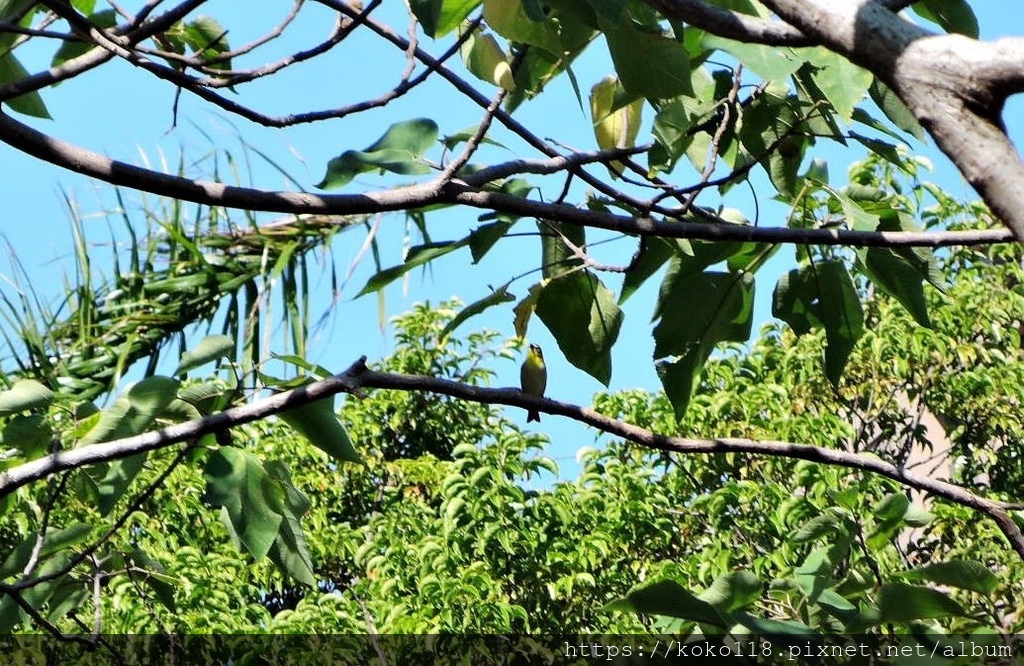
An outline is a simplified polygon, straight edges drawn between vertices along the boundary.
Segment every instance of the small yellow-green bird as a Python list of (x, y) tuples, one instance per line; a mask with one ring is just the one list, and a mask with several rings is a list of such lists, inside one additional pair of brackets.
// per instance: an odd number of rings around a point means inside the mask
[[(521, 390), (525, 393), (537, 396), (543, 396), (547, 381), (547, 372), (541, 347), (536, 344), (531, 344), (526, 358), (521, 367)], [(536, 409), (529, 409), (527, 422), (540, 421), (540, 416)]]

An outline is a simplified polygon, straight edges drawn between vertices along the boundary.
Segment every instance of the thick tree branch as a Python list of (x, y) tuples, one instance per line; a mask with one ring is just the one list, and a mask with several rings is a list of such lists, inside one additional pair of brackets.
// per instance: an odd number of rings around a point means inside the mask
[[(933, 247), (1000, 243), (1012, 240), (1012, 235), (1002, 230), (915, 232), (869, 232), (835, 229), (764, 228), (738, 225), (671, 221), (623, 216), (556, 203), (547, 203), (479, 189), (457, 179), (439, 190), (430, 183), (382, 191), (348, 195), (320, 195), (303, 192), (274, 192), (188, 179), (116, 161), (41, 133), (0, 111), (0, 140), (34, 157), (106, 182), (204, 205), (294, 214), (344, 215), (369, 214), (415, 208), (438, 203), (451, 203), (527, 216), (571, 222), (632, 235), (726, 241), (886, 247), (905, 246)], [(571, 157), (558, 157), (566, 160), (566, 169), (579, 168)], [(494, 172), (508, 175), (508, 169), (498, 164)]]
[(1009, 53), (1020, 41), (985, 43), (955, 34), (938, 36), (898, 16), (875, 0), (765, 0), (765, 5), (790, 24), (812, 39), (874, 73), (895, 91), (995, 214), (1011, 229), (1018, 240), (1024, 240), (1024, 162), (1006, 134), (1000, 117), (1007, 96), (1018, 89), (1024, 79), (1024, 75), (1007, 73), (1020, 63), (1024, 55)]
[[(765, 20), (749, 15), (712, 5), (704, 0), (646, 0), (648, 4), (661, 12), (664, 16), (681, 21), (707, 31), (718, 36), (739, 41), (764, 45), (797, 47), (815, 45), (814, 41), (809, 39), (799, 28), (786, 22)], [(891, 11), (897, 12), (913, 4), (914, 0), (872, 0)]]
[(1006, 37), (984, 44), (983, 57), (976, 58), (973, 63), (974, 69), (979, 74), (1002, 94), (1007, 95), (1024, 92), (1024, 38), (1018, 37)]
[(775, 46), (806, 46), (811, 44), (799, 30), (782, 22), (765, 20), (712, 5), (702, 0), (646, 0), (648, 4), (660, 11), (664, 16), (685, 22), (719, 36), (740, 41)]
[(356, 393), (365, 388), (372, 388), (436, 393), (485, 404), (500, 404), (533, 409), (570, 418), (604, 432), (652, 449), (683, 454), (711, 454), (738, 453), (790, 458), (860, 470), (889, 478), (903, 485), (981, 512), (995, 521), (1016, 553), (1024, 559), (1024, 534), (1008, 514), (1011, 505), (979, 496), (954, 484), (913, 474), (880, 459), (851, 452), (788, 442), (730, 438), (700, 439), (665, 436), (606, 416), (588, 408), (530, 395), (513, 388), (485, 388), (431, 377), (378, 372), (367, 369), (364, 356), (342, 373), (302, 387), (200, 419), (168, 427), (162, 430), (109, 442), (78, 447), (29, 462), (0, 473), (0, 498), (20, 487), (62, 471), (119, 459), (186, 441), (194, 441), (202, 436), (247, 423), (342, 392)]

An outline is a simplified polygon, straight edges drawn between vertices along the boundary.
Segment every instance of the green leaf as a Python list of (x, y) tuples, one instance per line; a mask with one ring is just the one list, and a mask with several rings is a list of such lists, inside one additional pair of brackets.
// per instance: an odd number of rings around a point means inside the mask
[(689, 56), (683, 43), (664, 36), (635, 29), (626, 24), (614, 24), (600, 21), (618, 77), (623, 87), (631, 94), (649, 99), (665, 99), (694, 93), (691, 85)]
[(865, 97), (873, 80), (872, 74), (866, 70), (851, 63), (841, 56), (821, 47), (817, 47), (807, 51), (808, 61), (812, 64), (811, 75), (818, 88), (839, 115), (846, 123), (850, 122), (853, 110)]
[(363, 151), (347, 151), (329, 161), (324, 179), (316, 186), (322, 189), (333, 189), (347, 184), (358, 174), (376, 170), (387, 171), (404, 175), (430, 173), (430, 168), (419, 159), (437, 141), (439, 129), (435, 121), (425, 118), (394, 123), (376, 142)]
[(292, 576), (301, 583), (312, 586), (316, 584), (312, 561), (300, 522), (301, 517), (308, 511), (311, 505), (308, 499), (294, 487), (287, 465), (278, 461), (269, 461), (266, 466), (267, 472), (281, 484), (284, 490), (283, 500), (276, 508), (283, 518), (278, 535), (268, 553), (268, 558), (283, 572)]
[[(531, 192), (536, 187), (527, 180), (523, 178), (511, 178), (501, 182), (500, 187), (494, 188), (493, 184), (486, 185), (484, 189), (490, 191), (493, 189), (498, 192), (520, 198), (527, 198)], [(480, 221), (483, 221), (491, 216), (500, 222), (513, 223), (518, 220), (521, 216), (510, 213), (504, 212), (493, 212), (480, 217)]]
[(651, 128), (655, 143), (648, 155), (650, 170), (671, 172), (679, 158), (683, 156), (693, 141), (691, 130), (694, 124), (695, 114), (682, 102), (677, 99), (660, 105)]
[[(858, 266), (866, 276), (886, 293), (893, 297), (912, 315), (919, 325), (930, 328), (931, 324), (924, 292), (924, 282), (927, 281), (943, 292), (944, 286), (933, 251), (928, 248), (872, 248), (857, 249)], [(920, 231), (919, 227), (909, 215), (898, 213), (880, 221), (877, 230), (882, 231)]]
[(178, 367), (173, 374), (179, 375), (214, 360), (228, 357), (233, 351), (235, 347), (235, 342), (231, 337), (223, 335), (211, 335), (204, 338), (192, 349), (182, 354)]
[(416, 17), (427, 35), (433, 38), (441, 37), (453, 30), (480, 4), (481, 0), (411, 0), (410, 5)]
[[(205, 60), (210, 60), (230, 51), (230, 46), (226, 36), (228, 31), (216, 20), (207, 16), (200, 16), (193, 20), (185, 23), (184, 39), (198, 57)], [(231, 59), (220, 62), (214, 62), (210, 66), (216, 69), (231, 70)]]
[[(74, 523), (68, 527), (59, 529), (51, 528), (47, 530), (42, 546), (37, 554), (38, 559), (43, 560), (63, 550), (70, 548), (86, 541), (92, 535), (93, 527), (85, 523)], [(38, 544), (38, 532), (34, 531), (28, 533), (26, 537), (17, 547), (13, 548), (0, 566), (0, 581), (20, 574), (29, 563)]]
[(615, 303), (614, 295), (590, 272), (578, 271), (561, 276), (544, 284), (537, 299), (536, 313), (553, 335), (566, 359), (571, 363), (607, 386), (611, 377), (611, 349), (617, 339), (623, 316), (621, 311)]
[(963, 0), (922, 0), (911, 5), (911, 9), (920, 16), (938, 25), (948, 32), (962, 34), (973, 39), (979, 38), (979, 27), (977, 19), (970, 5)]
[(85, 15), (90, 16), (92, 15), (95, 9), (96, 0), (71, 0), (71, 4), (76, 10)]
[[(171, 378), (160, 376), (150, 376), (135, 384), (127, 393), (116, 400), (111, 407), (103, 411), (95, 425), (79, 441), (80, 445), (105, 442), (145, 433), (176, 399), (179, 382)], [(95, 481), (99, 495), (98, 507), (104, 515), (113, 509), (118, 500), (141, 470), (149, 453), (139, 453), (111, 463), (94, 465), (84, 471)]]
[(801, 112), (794, 97), (778, 97), (770, 93), (763, 94), (752, 104), (743, 110), (742, 123), (739, 129), (739, 140), (745, 150), (748, 161), (757, 160), (764, 167), (780, 195), (788, 200), (795, 196), (799, 169), (805, 152), (812, 139), (792, 130), (801, 123)]
[(640, 247), (630, 264), (626, 272), (619, 298), (619, 305), (623, 303), (649, 278), (656, 272), (673, 256), (684, 254), (692, 256), (694, 251), (689, 241), (685, 239), (669, 239), (646, 236), (641, 238)]
[(759, 600), (764, 590), (764, 585), (756, 575), (748, 571), (733, 571), (717, 577), (706, 591), (698, 595), (700, 599), (710, 604), (720, 611), (726, 613), (747, 607)]
[[(34, 572), (37, 577), (42, 578), (50, 577), (47, 581), (35, 585), (22, 592), (22, 597), (27, 604), (38, 611), (43, 611), (46, 617), (47, 604), (55, 595), (67, 590), (68, 582), (67, 578), (57, 575), (68, 566), (72, 559), (72, 553), (62, 552), (42, 562)], [(0, 599), (0, 630), (8, 632), (14, 622), (24, 622), (30, 621), (28, 615), (15, 604), (9, 595), (3, 595)], [(67, 597), (62, 594), (55, 599), (58, 603), (62, 596)]]
[(439, 339), (444, 340), (460, 325), (470, 318), (477, 315), (494, 306), (503, 303), (514, 301), (515, 297), (508, 292), (508, 288), (511, 283), (506, 283), (483, 298), (463, 308), (445, 327), (439, 335)]
[(180, 389), (178, 397), (183, 401), (194, 406), (201, 414), (209, 414), (223, 406), (226, 399), (224, 387), (214, 382), (207, 382), (203, 383), (191, 384)]
[[(25, 4), (16, 0), (0, 0), (0, 21), (7, 22), (19, 17), (26, 8)], [(74, 0), (73, 5), (80, 11), (87, 14), (90, 12), (78, 6), (83, 4), (83, 0)], [(34, 11), (33, 9), (30, 14)]]
[(223, 507), (235, 535), (247, 551), (257, 560), (266, 556), (277, 537), (283, 517), (276, 509), (282, 506), (285, 498), (285, 492), (279, 481), (268, 474), (258, 458), (251, 453), (230, 447), (223, 447), (212, 453), (203, 474), (207, 482), (205, 500), (215, 506)]
[(883, 585), (879, 592), (879, 607), (883, 622), (904, 622), (964, 615), (964, 610), (957, 602), (945, 594), (931, 588), (895, 582)]
[(540, 93), (549, 82), (564, 71), (568, 67), (569, 59), (560, 57), (541, 49), (528, 49), (514, 72), (515, 87), (506, 97), (506, 109), (511, 113), (525, 101), (531, 99)]
[[(199, 16), (193, 20), (179, 21), (162, 33), (161, 47), (173, 53), (202, 60), (207, 67), (216, 70), (231, 70), (232, 66), (230, 57), (222, 61), (217, 59), (231, 51), (227, 36), (227, 30), (217, 21), (207, 16)], [(176, 69), (183, 69), (182, 63), (169, 59), (167, 64)]]
[(881, 140), (871, 138), (851, 130), (848, 134), (852, 138), (875, 154), (901, 169), (905, 169), (905, 162), (899, 151), (895, 145)]
[(142, 579), (153, 591), (155, 595), (162, 605), (173, 612), (176, 608), (174, 592), (184, 581), (168, 575), (165, 568), (140, 548), (136, 549), (126, 557), (131, 565), (144, 569), (144, 572), (134, 572), (133, 577)]
[(837, 559), (842, 559), (845, 555), (835, 558), (833, 554), (835, 546), (828, 548), (819, 548), (811, 552), (804, 561), (794, 572), (794, 576), (798, 584), (810, 603), (815, 604), (823, 608), (830, 614), (845, 621), (851, 619), (856, 615), (857, 607), (830, 587), (835, 583), (832, 573), (836, 566)]
[(782, 276), (777, 284), (773, 297), (772, 311), (774, 316), (786, 321), (798, 336), (804, 334), (814, 328), (823, 327), (826, 333), (827, 345), (825, 356), (825, 374), (833, 385), (837, 385), (854, 346), (863, 333), (863, 313), (856, 289), (844, 263), (840, 261), (828, 261), (801, 267)]
[(445, 255), (468, 244), (469, 238), (456, 241), (450, 241), (424, 244), (410, 248), (404, 263), (380, 271), (371, 277), (356, 296), (356, 298), (378, 291), (395, 280), (399, 278), (412, 269)]
[(868, 537), (867, 542), (870, 547), (878, 549), (884, 547), (890, 540), (894, 534), (904, 526), (904, 518), (910, 508), (911, 503), (908, 497), (901, 493), (890, 493), (877, 502), (872, 509), (872, 514), (876, 517), (877, 523)]
[(180, 383), (172, 378), (160, 376), (152, 376), (143, 379), (131, 387), (126, 395), (119, 397), (110, 408), (103, 411), (97, 424), (80, 440), (79, 445), (103, 442), (139, 434), (146, 431), (171, 403), (175, 399)]
[(819, 539), (821, 537), (838, 532), (843, 526), (843, 521), (836, 513), (830, 511), (815, 516), (806, 521), (796, 530), (791, 535), (790, 540), (794, 543), (805, 543)]
[[(625, 0), (587, 0), (583, 3), (576, 0), (548, 0), (542, 4), (546, 4), (552, 11), (548, 18), (554, 16), (565, 22), (585, 25), (595, 31), (598, 26), (596, 12), (608, 10), (615, 11), (616, 6), (622, 6)], [(611, 20), (618, 20), (617, 16)]]
[(916, 505), (912, 505), (905, 514), (903, 518), (904, 523), (911, 527), (924, 527), (931, 523), (935, 516), (923, 507)]
[(881, 133), (883, 133), (899, 141), (908, 147), (910, 145), (902, 134), (887, 124), (877, 119), (863, 109), (858, 107), (852, 112), (852, 119), (857, 122), (865, 125)]
[(780, 249), (781, 245), (777, 244), (747, 242), (742, 244), (738, 250), (727, 259), (727, 266), (730, 272), (737, 273), (744, 271), (755, 271), (761, 266)]
[(315, 446), (319, 448), (335, 459), (355, 463), (362, 463), (361, 458), (355, 448), (346, 430), (339, 420), (334, 409), (334, 400), (333, 396), (282, 412), (278, 416), (302, 435)]
[(671, 580), (662, 580), (651, 583), (646, 583), (632, 589), (626, 596), (611, 602), (604, 607), (605, 610), (664, 616), (693, 621), (706, 625), (723, 629), (728, 628), (729, 623), (713, 605), (693, 595), (676, 582)]
[(910, 505), (910, 500), (904, 493), (890, 493), (885, 496), (872, 507), (872, 514), (878, 521), (888, 522), (902, 519)]
[(34, 379), (17, 379), (10, 388), (0, 393), (0, 415), (8, 415), (23, 411), (33, 410), (47, 407), (52, 403), (54, 396), (53, 391)]
[(470, 234), (468, 242), (473, 260), (473, 264), (477, 264), (481, 260), (497, 241), (503, 238), (512, 225), (512, 222), (496, 221), (481, 226), (473, 230)]
[(753, 275), (745, 272), (737, 274), (716, 272), (693, 273), (693, 268), (703, 264), (704, 245), (694, 244), (694, 260), (675, 257), (664, 278), (654, 316), (659, 320), (654, 329), (655, 348), (654, 357), (658, 359), (673, 356), (678, 357), (657, 363), (656, 369), (677, 418), (682, 419), (688, 406), (693, 389), (703, 366), (719, 341), (744, 341), (749, 337), (752, 324), (754, 289)]
[(656, 371), (675, 414), (677, 421), (681, 421), (685, 415), (686, 411), (704, 364), (710, 356), (714, 348), (698, 345), (673, 360), (664, 360), (656, 362)]
[(655, 348), (654, 355), (655, 359), (684, 354), (696, 346), (710, 347), (721, 341), (746, 341), (751, 333), (754, 290), (753, 277), (746, 273), (705, 272), (692, 274), (675, 258), (663, 281), (655, 311), (655, 318), (659, 320), (654, 329)]
[(53, 592), (46, 601), (46, 609), (45, 618), (52, 623), (58, 621), (73, 610), (79, 610), (93, 595), (75, 580), (66, 578), (59, 578), (54, 581)]
[(522, 0), (484, 0), (484, 19), (492, 29), (510, 41), (526, 44), (544, 49), (552, 54), (561, 55), (563, 48), (556, 28), (550, 21), (539, 22), (530, 18), (524, 8)]
[[(447, 149), (452, 150), (461, 143), (466, 143), (474, 137), (479, 129), (479, 125), (473, 125), (449, 135), (446, 135), (441, 138), (441, 142)], [(484, 136), (480, 141), (482, 144), (493, 145), (502, 148), (507, 148), (504, 144)], [(515, 181), (520, 179), (511, 179)]]
[(25, 459), (32, 459), (49, 452), (52, 448), (54, 440), (54, 432), (48, 420), (41, 414), (19, 415), (9, 418), (3, 427), (2, 436), (2, 442), (5, 447), (14, 447)]
[(538, 220), (537, 225), (541, 235), (542, 254), (541, 261), (543, 278), (550, 279), (558, 277), (568, 272), (578, 270), (583, 264), (583, 259), (574, 253), (569, 243), (581, 250), (585, 250), (586, 243), (584, 226), (571, 223), (546, 220)]
[(778, 644), (784, 646), (809, 644), (813, 646), (820, 643), (819, 634), (810, 627), (800, 622), (787, 620), (777, 620), (766, 618), (760, 618), (741, 612), (735, 616), (738, 623), (756, 634), (764, 636), (771, 636), (773, 644)]
[[(14, 98), (4, 101), (13, 111), (33, 117), (52, 119), (41, 97), (38, 92), (29, 92)], [(0, 53), (0, 85), (10, 84), (27, 78), (29, 73), (11, 52)]]
[(926, 138), (924, 130), (913, 114), (898, 96), (882, 82), (876, 78), (872, 83), (868, 91), (871, 98), (893, 124), (923, 142)]
[(947, 562), (937, 562), (908, 572), (906, 577), (916, 580), (922, 580), (972, 591), (985, 595), (989, 595), (996, 590), (999, 584), (999, 579), (987, 566), (980, 562), (960, 560), (952, 560)]
[(820, 592), (814, 602), (824, 608), (834, 616), (846, 620), (851, 618), (857, 613), (857, 606), (841, 595), (831, 589), (825, 589)]
[(802, 51), (747, 43), (719, 37), (709, 33), (705, 33), (702, 40), (702, 46), (706, 49), (724, 51), (735, 58), (745, 67), (767, 81), (783, 82), (800, 68), (807, 60)]
[(541, 0), (521, 0), (523, 9), (524, 12), (529, 19), (536, 22), (543, 22), (548, 20), (547, 11), (545, 4), (542, 4)]

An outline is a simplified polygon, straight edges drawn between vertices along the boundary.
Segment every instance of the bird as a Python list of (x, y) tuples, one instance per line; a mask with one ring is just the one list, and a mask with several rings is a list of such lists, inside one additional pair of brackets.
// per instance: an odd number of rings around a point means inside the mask
[[(528, 354), (522, 365), (520, 375), (522, 392), (528, 394), (542, 397), (546, 388), (547, 378), (547, 371), (541, 347), (536, 344), (530, 344)], [(528, 409), (527, 422), (540, 421), (539, 412), (535, 409)]]

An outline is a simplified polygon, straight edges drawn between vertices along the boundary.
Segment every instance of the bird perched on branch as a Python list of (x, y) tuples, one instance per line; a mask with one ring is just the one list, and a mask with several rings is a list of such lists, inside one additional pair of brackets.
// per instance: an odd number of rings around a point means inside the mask
[[(520, 375), (522, 392), (533, 395), (542, 397), (546, 388), (547, 378), (547, 372), (541, 347), (536, 344), (531, 344), (526, 358), (522, 365)], [(527, 422), (540, 421), (539, 411), (529, 408)]]

